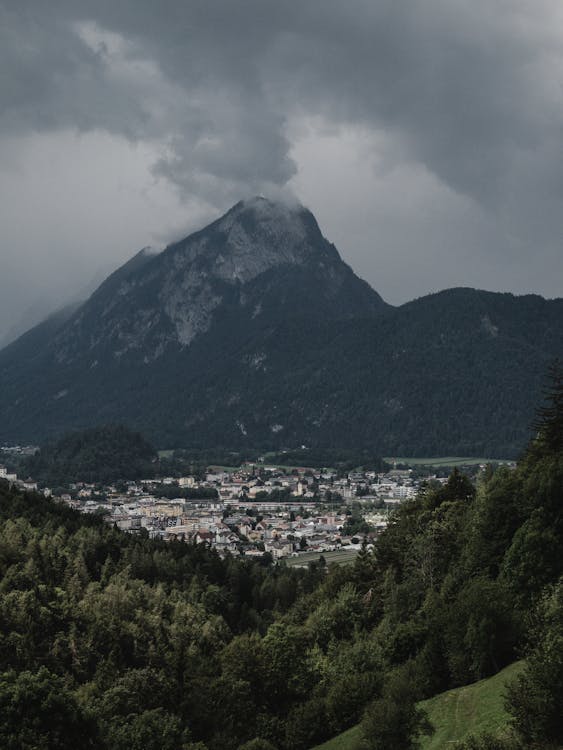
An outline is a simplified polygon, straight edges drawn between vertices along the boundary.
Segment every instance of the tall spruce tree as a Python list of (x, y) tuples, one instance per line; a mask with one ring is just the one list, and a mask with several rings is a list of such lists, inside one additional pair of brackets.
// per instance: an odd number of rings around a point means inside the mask
[(536, 444), (549, 451), (557, 452), (563, 449), (563, 367), (559, 360), (555, 360), (548, 370), (549, 383), (544, 392), (545, 404), (539, 408), (533, 426), (537, 433)]

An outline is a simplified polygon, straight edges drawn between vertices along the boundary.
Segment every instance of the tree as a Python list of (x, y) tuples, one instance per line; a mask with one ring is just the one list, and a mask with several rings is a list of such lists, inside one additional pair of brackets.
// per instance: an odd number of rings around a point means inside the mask
[(316, 696), (309, 700), (295, 706), (288, 716), (286, 722), (285, 747), (294, 750), (307, 750), (321, 741), (328, 738), (329, 728), (324, 698)]
[(455, 466), (445, 485), (435, 490), (428, 493), (425, 500), (427, 507), (432, 509), (447, 501), (455, 501), (460, 500), (470, 502), (474, 499), (476, 491), (474, 486), (468, 477), (460, 472)]
[(420, 746), (420, 735), (432, 735), (433, 729), (424, 711), (417, 707), (416, 683), (413, 665), (407, 665), (393, 673), (384, 687), (382, 695), (368, 707), (361, 725), (365, 750), (417, 750)]
[(0, 746), (5, 750), (48, 750), (53, 747), (62, 750), (75, 750), (75, 748), (96, 748), (100, 747), (95, 724), (80, 708), (73, 694), (67, 689), (63, 680), (42, 666), (36, 673), (25, 671), (18, 674), (14, 671), (6, 672), (0, 675)]
[(562, 700), (563, 692), (563, 576), (552, 591), (547, 594), (540, 604), (537, 615), (538, 625), (532, 635), (535, 646), (527, 657), (525, 670), (509, 688), (508, 697), (508, 708), (513, 715), (516, 730), (527, 747), (536, 743), (551, 743), (557, 747), (563, 744)]
[(447, 610), (444, 631), (444, 639), (449, 668), (455, 684), (464, 684), (496, 673), (515, 658), (515, 647), (518, 641), (519, 629), (511, 596), (501, 581), (494, 581), (484, 577), (476, 577), (469, 580), (459, 591), (455, 600)]
[(373, 552), (368, 549), (367, 538), (364, 536), (361, 547), (355, 560), (353, 570), (354, 578), (362, 594), (366, 594), (373, 586), (376, 575), (376, 561)]
[(137, 714), (132, 714), (124, 721), (115, 722), (109, 735), (110, 745), (115, 750), (178, 750), (185, 747), (189, 747), (189, 733), (178, 717), (161, 708), (157, 708)]
[(544, 391), (545, 404), (539, 408), (533, 426), (537, 432), (537, 438), (532, 447), (538, 448), (552, 452), (563, 450), (563, 368), (557, 359), (549, 368), (548, 374), (549, 382), (547, 387)]

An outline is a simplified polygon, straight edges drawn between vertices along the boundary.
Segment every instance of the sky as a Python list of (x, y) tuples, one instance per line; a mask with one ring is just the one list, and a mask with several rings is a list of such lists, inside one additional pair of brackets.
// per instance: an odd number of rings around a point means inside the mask
[(563, 4), (558, 0), (168, 0), (0, 0), (0, 342), (67, 302), (86, 297), (105, 276), (147, 244), (159, 249), (214, 219), (239, 200), (259, 193), (274, 198), (295, 197), (314, 212), (325, 236), (336, 244), (344, 260), (392, 305), (455, 285), (563, 297)]

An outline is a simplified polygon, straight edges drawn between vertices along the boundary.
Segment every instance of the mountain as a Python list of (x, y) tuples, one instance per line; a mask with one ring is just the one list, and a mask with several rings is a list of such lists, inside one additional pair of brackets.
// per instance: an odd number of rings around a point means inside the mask
[(87, 283), (69, 291), (69, 296), (61, 301), (48, 296), (36, 298), (11, 322), (0, 320), (0, 350), (16, 340), (26, 332), (39, 324), (45, 319), (57, 314), (64, 308), (77, 307), (84, 302), (108, 275), (109, 269), (104, 270), (100, 267)]
[(66, 431), (112, 422), (126, 423), (162, 447), (199, 446), (280, 448), (301, 445), (364, 447), (395, 455), (467, 454), (512, 456), (524, 446), (548, 361), (563, 354), (563, 301), (455, 288), (396, 308), (389, 305), (342, 261), (336, 248), (323, 237), (314, 217), (307, 209), (257, 198), (239, 203), (214, 223), (156, 254), (143, 250), (109, 277), (80, 308), (53, 316), (0, 352), (0, 441), (38, 442)]
[(122, 360), (148, 363), (172, 352), (183, 351), (220, 321), (235, 316), (241, 326), (248, 326), (255, 319), (277, 324), (281, 317), (348, 318), (372, 314), (386, 306), (382, 299), (343, 263), (336, 249), (324, 239), (312, 214), (301, 207), (291, 209), (261, 198), (235, 205), (226, 215), (203, 230), (167, 248), (163, 254), (155, 256), (142, 251), (105, 281), (55, 342), (54, 353), (59, 364), (70, 365), (82, 360), (92, 362)]

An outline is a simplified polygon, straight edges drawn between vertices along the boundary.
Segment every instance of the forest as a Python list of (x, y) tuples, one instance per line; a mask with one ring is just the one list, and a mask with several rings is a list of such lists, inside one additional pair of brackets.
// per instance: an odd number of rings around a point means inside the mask
[(67, 433), (57, 441), (47, 444), (23, 462), (22, 470), (44, 485), (55, 487), (64, 486), (78, 481), (107, 484), (117, 480), (152, 478), (158, 470), (157, 451), (139, 433), (132, 431), (123, 425), (110, 425)]
[(364, 750), (415, 750), (423, 733), (433, 731), (416, 702), (451, 687), (464, 685), (493, 674), (517, 659), (525, 659), (525, 668), (509, 688), (507, 703), (512, 719), (511, 729), (500, 736), (474, 737), (457, 747), (464, 750), (553, 749), (563, 744), (563, 377), (555, 367), (545, 405), (538, 413), (535, 436), (515, 468), (486, 469), (475, 485), (456, 470), (444, 485), (426, 484), (416, 498), (401, 505), (371, 550), (365, 544), (352, 567), (312, 565), (306, 570), (218, 555), (212, 549), (178, 542), (166, 543), (124, 533), (48, 499), (0, 485), (0, 746), (6, 750), (91, 748), (113, 750), (305, 750), (361, 721)]

